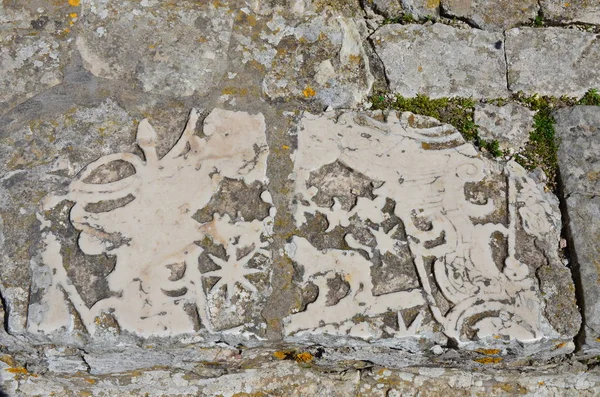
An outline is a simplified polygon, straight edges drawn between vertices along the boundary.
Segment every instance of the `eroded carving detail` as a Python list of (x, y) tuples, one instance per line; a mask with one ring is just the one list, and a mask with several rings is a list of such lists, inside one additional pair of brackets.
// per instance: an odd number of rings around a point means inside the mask
[[(539, 189), (520, 166), (511, 161), (504, 167), (480, 157), (452, 126), (404, 112), (399, 119), (391, 112), (384, 123), (358, 114), (346, 113), (334, 120), (333, 116), (305, 116), (298, 136), (298, 149), (295, 155), (295, 215), (297, 226), (301, 227), (319, 216), (325, 216), (329, 226), (315, 234), (339, 233), (343, 227), (345, 246), (316, 249), (311, 241), (324, 240), (322, 236), (310, 235), (294, 236), (287, 248), (288, 254), (303, 271), (303, 283), (318, 286), (318, 297), (301, 312), (291, 315), (286, 322), (286, 333), (298, 335), (331, 334), (376, 338), (384, 336), (411, 336), (430, 332), (432, 328), (422, 327), (426, 305), (445, 335), (461, 343), (474, 338), (494, 337), (530, 341), (544, 336), (539, 291), (527, 264), (520, 262), (516, 255), (516, 231), (519, 221), (528, 234), (544, 233), (557, 227), (548, 221), (552, 208), (546, 208)], [(407, 246), (410, 250), (421, 287), (375, 295), (370, 268), (387, 255), (402, 256), (401, 250)], [(488, 175), (498, 175), (507, 181), (507, 190), (493, 192), (475, 201), (466, 196), (465, 186), (481, 183)], [(346, 186), (340, 188), (338, 178), (344, 178), (342, 174), (318, 178), (313, 176), (331, 168), (353, 171), (372, 181), (372, 195), (366, 195), (362, 178), (345, 178)], [(338, 277), (349, 282), (349, 291), (332, 307), (327, 299), (330, 281)], [(495, 263), (492, 250), (492, 236), (505, 236), (509, 250), (500, 269)], [(416, 308), (423, 310), (407, 325), (401, 311)], [(398, 320), (395, 329), (386, 323), (383, 314), (396, 313)], [(505, 215), (506, 222), (493, 222), (487, 219), (491, 213)], [(322, 197), (333, 190), (338, 196), (329, 203)], [(390, 200), (395, 204), (391, 213), (382, 211)], [(398, 229), (405, 230), (406, 239), (399, 238)], [(399, 220), (392, 228), (389, 222), (393, 216)], [(368, 231), (357, 235), (356, 230)]]
[[(65, 196), (48, 196), (41, 205), (46, 211), (66, 199), (75, 203), (68, 217), (79, 232), (78, 246), (87, 255), (105, 254), (116, 257), (116, 266), (106, 279), (115, 296), (100, 300), (89, 307), (84, 303), (75, 285), (67, 276), (60, 251), (60, 245), (47, 220), (42, 222), (46, 246), (43, 259), (52, 272), (53, 282), (46, 292), (46, 302), (53, 317), (30, 318), (29, 329), (49, 332), (61, 326), (70, 327), (72, 321), (63, 307), (62, 291), (74, 307), (87, 330), (93, 334), (104, 313), (110, 313), (116, 320), (120, 328), (143, 336), (180, 334), (198, 330), (197, 317), (201, 325), (209, 330), (234, 327), (242, 324), (249, 315), (248, 309), (268, 293), (264, 284), (252, 276), (268, 275), (271, 254), (267, 249), (274, 212), (268, 191), (264, 188), (260, 198), (270, 210), (270, 214), (250, 221), (240, 217), (215, 213), (206, 222), (200, 222), (192, 216), (206, 206), (221, 187), (224, 179), (235, 180), (247, 185), (266, 182), (266, 162), (268, 153), (263, 116), (215, 109), (204, 121), (204, 139), (194, 134), (198, 116), (193, 109), (181, 138), (163, 158), (156, 154), (157, 134), (147, 120), (140, 121), (136, 142), (143, 152), (143, 158), (131, 153), (120, 153), (104, 156), (84, 168), (71, 184)], [(221, 247), (222, 256), (209, 254), (213, 270), (202, 273), (199, 266), (199, 256), (209, 247)], [(225, 323), (217, 316), (215, 305), (229, 317)], [(112, 172), (120, 163), (133, 172)], [(218, 280), (208, 288), (203, 288), (206, 279)]]

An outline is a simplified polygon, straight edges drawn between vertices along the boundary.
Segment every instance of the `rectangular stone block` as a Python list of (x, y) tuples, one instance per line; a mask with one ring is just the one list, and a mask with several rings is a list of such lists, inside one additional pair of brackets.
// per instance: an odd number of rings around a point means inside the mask
[(502, 97), (507, 95), (506, 82), (506, 67), (503, 48), (503, 34), (471, 29), (458, 29), (439, 23), (428, 26), (412, 24), (408, 25), (385, 25), (373, 34), (373, 41), (377, 53), (383, 62), (391, 90), (395, 93), (409, 97), (423, 94), (434, 98), (459, 96), (466, 97)]
[[(546, 357), (569, 353), (580, 324), (570, 276), (557, 254), (561, 224), (556, 198), (538, 186), (516, 162), (504, 165), (481, 157), (453, 126), (410, 113), (354, 113), (290, 116), (283, 129), (280, 116), (263, 104), (263, 111), (212, 109), (205, 117), (196, 112), (167, 114), (161, 104), (150, 105), (161, 116), (135, 122), (144, 93), (137, 100), (121, 106), (109, 97), (88, 105), (59, 103), (53, 112), (40, 113), (41, 123), (33, 123), (25, 113), (11, 112), (11, 123), (3, 124), (0, 152), (2, 164), (0, 292), (5, 306), (6, 340), (18, 335), (22, 340), (45, 344), (86, 346), (109, 351), (145, 346), (158, 350), (186, 346), (204, 349), (224, 340), (231, 346), (270, 347), (273, 343), (319, 345), (330, 348), (334, 360), (362, 359), (393, 366), (425, 362), (428, 356), (443, 354), (450, 345), (470, 356), (489, 349), (495, 363), (533, 356)], [(114, 360), (87, 354), (91, 373), (104, 373)], [(122, 360), (119, 367), (128, 370), (137, 360)], [(340, 346), (352, 347), (351, 352), (334, 352)]]
[(582, 305), (584, 322), (580, 341), (584, 350), (596, 353), (600, 352), (600, 108), (593, 106), (577, 106), (572, 108), (562, 109), (555, 113), (556, 123), (556, 131), (561, 142), (558, 155), (562, 188), (567, 214), (567, 228), (571, 246), (570, 250), (573, 267), (577, 270), (578, 277), (581, 288)]
[(530, 95), (534, 94), (558, 96), (566, 95), (571, 96), (581, 96), (591, 88), (600, 86), (600, 45), (595, 34), (572, 29), (549, 27), (551, 28), (515, 28), (506, 32), (506, 57), (508, 65), (508, 86), (511, 91), (516, 92), (521, 91)]

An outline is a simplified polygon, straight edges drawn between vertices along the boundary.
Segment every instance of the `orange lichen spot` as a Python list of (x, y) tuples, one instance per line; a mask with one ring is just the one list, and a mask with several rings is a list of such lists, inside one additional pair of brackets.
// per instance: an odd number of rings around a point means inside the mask
[(78, 14), (76, 13), (70, 13), (69, 16), (71, 18), (77, 18), (78, 16)]
[(431, 144), (426, 142), (422, 142), (421, 147), (422, 145), (422, 149), (426, 150), (430, 150), (432, 149), (432, 145)]
[(287, 356), (288, 358), (288, 353), (283, 351), (277, 351), (273, 353), (273, 354), (276, 358), (280, 360), (284, 360)]
[(600, 337), (596, 338), (596, 341), (599, 342), (600, 342)]
[(499, 339), (503, 337), (500, 335), (493, 335), (494, 340), (495, 339)]
[(555, 349), (559, 349), (563, 348), (566, 344), (566, 342), (563, 342), (559, 343), (555, 345)]
[(95, 384), (96, 382), (96, 380), (91, 378), (87, 378), (86, 380), (85, 378), (85, 381), (91, 384)]
[(308, 86), (303, 90), (303, 94), (305, 98), (307, 98), (312, 97), (316, 95), (316, 91), (312, 88), (309, 86)]
[(15, 374), (28, 374), (28, 371), (23, 367), (15, 367), (13, 368), (7, 368), (6, 371)]
[(487, 355), (495, 355), (500, 353), (502, 351), (499, 349), (477, 349), (476, 351), (479, 353)]
[(80, 0), (68, 0), (68, 4), (73, 7), (76, 7), (80, 5)]
[(423, 68), (420, 64), (418, 67), (418, 72), (421, 73), (423, 72)]
[(540, 381), (538, 383), (539, 386), (543, 386), (545, 383), (546, 382)]
[(282, 145), (282, 148), (286, 150), (288, 150), (290, 147), (286, 145)]
[(569, 7), (570, 5), (570, 3), (566, 2), (565, 4), (564, 2), (564, 7)]
[(150, 49), (154, 49), (157, 47), (154, 45), (149, 45), (148, 48)]
[(299, 363), (307, 363), (313, 360), (313, 355), (308, 352), (303, 352), (301, 353), (300, 353), (295, 356), (295, 360)]
[(484, 357), (476, 359), (472, 360), (483, 364), (495, 364), (500, 363), (503, 359), (500, 357)]

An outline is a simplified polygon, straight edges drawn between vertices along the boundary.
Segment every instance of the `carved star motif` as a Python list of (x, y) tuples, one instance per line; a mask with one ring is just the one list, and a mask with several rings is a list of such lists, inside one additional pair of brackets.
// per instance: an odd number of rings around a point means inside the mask
[(252, 292), (257, 292), (256, 287), (245, 277), (248, 275), (261, 272), (259, 269), (250, 269), (245, 267), (249, 261), (253, 256), (254, 250), (238, 260), (235, 254), (229, 254), (227, 261), (210, 254), (209, 255), (213, 262), (221, 268), (202, 274), (205, 276), (215, 276), (220, 278), (217, 282), (211, 289), (211, 291), (219, 288), (223, 285), (226, 285), (226, 298), (230, 299), (233, 293), (235, 284), (237, 283), (241, 284), (244, 288)]

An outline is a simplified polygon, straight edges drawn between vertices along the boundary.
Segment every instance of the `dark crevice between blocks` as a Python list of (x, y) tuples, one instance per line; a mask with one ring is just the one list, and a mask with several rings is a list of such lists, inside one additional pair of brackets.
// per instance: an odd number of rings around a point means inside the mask
[[(9, 312), (10, 310), (7, 304), (6, 300), (2, 294), (2, 291), (0, 287), (0, 301), (2, 305), (2, 308), (4, 312), (4, 316), (2, 320), (3, 322), (3, 326), (4, 330), (8, 335), (9, 333), (9, 317), (10, 313)], [(0, 393), (0, 397), (2, 396)]]
[(556, 173), (557, 186), (556, 189), (556, 194), (559, 200), (559, 206), (561, 214), (562, 230), (561, 235), (567, 242), (563, 252), (565, 256), (569, 261), (569, 265), (575, 287), (575, 296), (577, 305), (580, 311), (581, 319), (580, 329), (574, 339), (575, 347), (575, 353), (580, 352), (585, 341), (585, 326), (586, 322), (585, 313), (585, 298), (583, 292), (582, 277), (579, 264), (574, 246), (573, 234), (570, 226), (569, 217), (566, 200), (568, 197), (565, 191), (564, 185), (559, 168)]
[(443, 4), (440, 4), (440, 17), (443, 18), (460, 21), (465, 23), (473, 29), (484, 30), (485, 30), (474, 21), (472, 19), (465, 17), (461, 17), (454, 15), (450, 14), (448, 10), (445, 8)]

